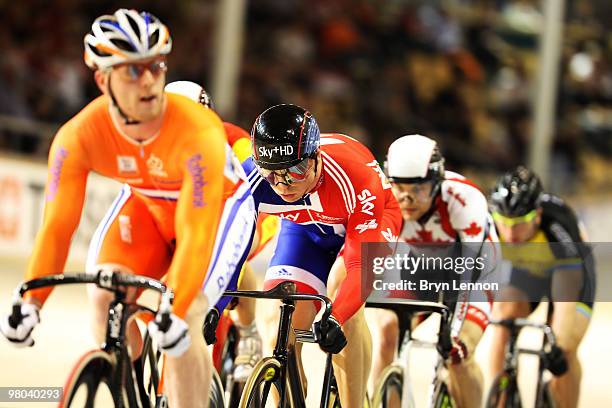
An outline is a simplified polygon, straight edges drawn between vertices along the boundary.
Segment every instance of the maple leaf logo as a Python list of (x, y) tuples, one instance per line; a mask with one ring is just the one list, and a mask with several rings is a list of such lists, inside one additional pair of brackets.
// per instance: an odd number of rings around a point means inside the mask
[(463, 232), (470, 236), (475, 236), (479, 235), (482, 231), (482, 229), (476, 222), (472, 222), (467, 228), (463, 229)]
[(417, 233), (422, 242), (432, 242), (433, 238), (433, 236), (432, 231), (429, 231), (424, 229), (422, 230), (417, 231)]

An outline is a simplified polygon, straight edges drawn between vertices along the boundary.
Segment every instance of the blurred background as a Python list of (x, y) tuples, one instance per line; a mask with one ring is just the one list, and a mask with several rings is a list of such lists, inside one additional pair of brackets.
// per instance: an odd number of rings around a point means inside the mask
[[(82, 58), (82, 39), (94, 18), (122, 6), (150, 10), (169, 26), (174, 40), (168, 80), (196, 80), (212, 92), (223, 116), (249, 130), (257, 114), (272, 104), (290, 102), (306, 106), (315, 114), (323, 131), (346, 133), (365, 142), (381, 160), (387, 147), (398, 136), (418, 132), (438, 139), (451, 169), (466, 173), (488, 184), (501, 171), (526, 161), (534, 133), (535, 100), (541, 63), (539, 43), (545, 26), (544, 2), (532, 0), (457, 0), (435, 1), (399, 0), (267, 0), (223, 2), (218, 0), (138, 1), (21, 0), (18, 4), (0, 0), (0, 47), (3, 51), (0, 68), (0, 150), (44, 159), (54, 130), (99, 93)], [(548, 172), (544, 176), (551, 191), (563, 194), (598, 194), (611, 185), (607, 176), (612, 155), (612, 35), (607, 27), (612, 19), (612, 2), (605, 0), (570, 0), (553, 2), (563, 5), (557, 68)], [(214, 67), (228, 51), (238, 56), (228, 60), (232, 66)], [(230, 35), (219, 26), (233, 21), (239, 26)], [(236, 73), (229, 83), (218, 77), (228, 70)], [(236, 13), (227, 16), (228, 7)]]
[[(0, 247), (0, 313), (8, 310), (10, 290), (19, 282), (40, 221), (48, 149), (56, 129), (100, 93), (83, 61), (83, 37), (96, 17), (124, 7), (150, 11), (169, 26), (174, 42), (167, 80), (195, 80), (209, 90), (221, 116), (249, 130), (258, 113), (276, 103), (295, 103), (312, 110), (323, 132), (341, 132), (363, 141), (382, 163), (388, 145), (403, 134), (420, 133), (438, 140), (449, 168), (472, 178), (487, 192), (500, 172), (525, 163), (538, 170), (548, 190), (568, 200), (581, 216), (593, 241), (609, 242), (612, 228), (612, 53), (612, 0), (179, 0), (175, 1), (53, 0), (0, 0)], [(599, 302), (583, 350), (587, 391), (582, 406), (602, 406), (610, 402), (608, 371), (612, 362), (596, 354), (610, 336), (612, 307)], [(73, 241), (72, 270), (80, 269), (91, 233), (115, 196), (115, 185), (98, 180), (90, 185), (80, 228)], [(80, 336), (72, 338), (50, 326), (40, 329), (49, 343), (37, 345), (39, 359), (53, 343), (62, 350), (48, 363), (67, 368), (87, 330), (84, 310)], [(62, 323), (66, 311), (86, 302), (80, 291), (55, 311), (49, 310), (48, 321)], [(0, 374), (0, 385), (20, 384), (33, 380), (26, 372)], [(17, 367), (33, 355), (22, 351), (8, 358), (9, 349), (0, 344), (1, 358)], [(603, 256), (598, 265), (600, 291), (612, 267), (612, 260)]]

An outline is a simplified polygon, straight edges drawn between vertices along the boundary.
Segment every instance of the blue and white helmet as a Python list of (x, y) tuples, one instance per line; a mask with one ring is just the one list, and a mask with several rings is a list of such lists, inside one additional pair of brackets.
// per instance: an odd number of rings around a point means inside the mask
[(84, 56), (85, 63), (92, 69), (105, 70), (115, 65), (156, 56), (169, 54), (172, 48), (172, 40), (167, 27), (155, 16), (147, 12), (139, 12), (135, 10), (119, 9), (112, 15), (104, 15), (99, 17), (93, 22), (91, 30), (84, 38), (84, 45), (85, 49)]

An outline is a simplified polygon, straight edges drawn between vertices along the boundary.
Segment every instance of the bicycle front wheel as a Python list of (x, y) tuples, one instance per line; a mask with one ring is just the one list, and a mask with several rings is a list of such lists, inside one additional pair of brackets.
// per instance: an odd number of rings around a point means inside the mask
[(116, 406), (121, 406), (122, 399), (121, 392), (113, 391), (110, 385), (111, 374), (113, 369), (113, 363), (108, 353), (99, 350), (95, 350), (87, 353), (81, 357), (74, 367), (66, 382), (63, 395), (58, 408), (90, 408)]
[(403, 383), (403, 369), (398, 365), (390, 365), (382, 373), (381, 378), (376, 387), (373, 396), (372, 408), (384, 408), (396, 406), (401, 406), (401, 402)]
[(498, 374), (492, 384), (487, 397), (485, 408), (522, 408), (519, 391), (516, 380), (516, 377), (507, 372), (503, 372)]
[[(254, 368), (250, 376), (247, 380), (239, 405), (240, 408), (263, 408), (267, 406), (273, 407), (272, 401), (279, 398), (282, 387), (280, 380), (281, 374), (281, 363), (273, 357), (268, 357), (261, 360)], [(290, 388), (286, 386), (286, 403), (280, 402), (279, 406), (293, 408), (293, 403)], [(271, 394), (275, 394), (273, 399)]]

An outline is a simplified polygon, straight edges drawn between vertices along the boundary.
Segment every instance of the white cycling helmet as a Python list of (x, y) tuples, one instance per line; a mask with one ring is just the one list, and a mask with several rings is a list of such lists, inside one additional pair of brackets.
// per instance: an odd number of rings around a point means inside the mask
[(182, 95), (211, 109), (215, 109), (210, 96), (203, 87), (194, 82), (188, 81), (175, 81), (167, 84), (165, 87), (165, 92), (172, 93)]
[(84, 39), (85, 52), (84, 57), (85, 63), (92, 69), (104, 70), (118, 64), (156, 56), (169, 54), (172, 48), (172, 41), (167, 27), (155, 16), (147, 12), (139, 12), (135, 10), (119, 9), (112, 15), (104, 15), (97, 18), (92, 25), (91, 32), (86, 35)]
[(436, 181), (441, 181), (444, 177), (444, 159), (441, 155), (435, 141), (427, 137), (420, 135), (407, 135), (396, 140), (389, 146), (387, 157), (386, 168), (387, 176), (391, 182), (402, 183), (417, 183), (431, 180)]

